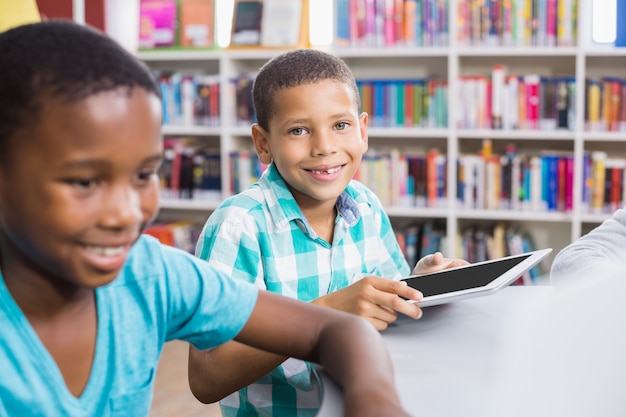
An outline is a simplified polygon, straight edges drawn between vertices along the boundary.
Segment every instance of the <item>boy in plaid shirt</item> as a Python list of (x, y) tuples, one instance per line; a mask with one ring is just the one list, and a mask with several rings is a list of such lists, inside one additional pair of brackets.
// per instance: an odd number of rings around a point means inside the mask
[[(388, 217), (374, 193), (359, 182), (352, 180), (368, 147), (367, 126), (368, 114), (359, 112), (359, 96), (354, 77), (345, 63), (333, 55), (315, 50), (303, 49), (284, 53), (264, 64), (253, 85), (253, 98), (258, 121), (252, 128), (252, 137), (260, 161), (269, 166), (262, 177), (245, 191), (226, 200), (207, 220), (197, 246), (195, 254), (235, 278), (255, 283), (258, 287), (293, 298), (349, 312), (364, 317), (380, 331), (396, 320), (398, 312), (417, 319), (422, 315), (418, 304), (408, 302), (398, 296), (419, 301), (422, 295), (397, 280), (411, 272), (398, 244)], [(247, 416), (315, 416), (321, 403), (318, 377), (310, 363), (263, 352), (232, 342), (209, 351), (190, 350), (190, 385), (197, 398), (206, 403), (219, 400), (224, 417)], [(463, 260), (443, 258), (440, 252), (420, 259), (413, 272), (423, 273), (466, 264)], [(233, 363), (229, 373), (215, 373), (213, 363)], [(225, 394), (240, 390), (222, 400)]]

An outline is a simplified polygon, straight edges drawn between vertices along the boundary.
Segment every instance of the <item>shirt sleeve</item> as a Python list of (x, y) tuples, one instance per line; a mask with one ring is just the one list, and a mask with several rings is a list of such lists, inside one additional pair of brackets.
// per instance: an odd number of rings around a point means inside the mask
[(183, 251), (167, 246), (161, 246), (161, 254), (165, 268), (164, 277), (163, 299), (165, 299), (166, 340), (179, 339), (188, 341), (200, 349), (215, 347), (232, 339), (238, 334), (247, 322), (254, 308), (258, 295), (258, 290), (249, 283), (234, 279), (203, 261)]
[(261, 266), (261, 253), (258, 236), (258, 226), (255, 219), (249, 213), (247, 209), (230, 205), (219, 209), (210, 216), (203, 228), (196, 247), (196, 256), (207, 261), (212, 266), (236, 279), (256, 284), (260, 289), (266, 289)]
[(620, 209), (611, 217), (590, 232), (567, 246), (557, 254), (552, 264), (550, 275), (551, 281), (554, 285), (558, 285), (582, 275), (589, 274), (609, 264), (613, 264), (617, 262), (626, 262), (625, 256), (626, 240), (626, 209)]

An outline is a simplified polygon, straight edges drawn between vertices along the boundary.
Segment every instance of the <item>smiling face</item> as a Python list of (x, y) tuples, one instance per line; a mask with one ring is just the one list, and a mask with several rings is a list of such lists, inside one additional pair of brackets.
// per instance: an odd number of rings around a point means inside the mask
[(11, 139), (8, 154), (0, 168), (0, 261), (5, 281), (54, 282), (81, 288), (93, 288), (107, 284), (116, 277), (126, 260), (129, 251), (145, 226), (158, 212), (158, 169), (162, 152), (160, 101), (156, 96), (138, 87), (131, 89), (121, 88), (96, 94), (72, 103), (54, 98), (42, 99), (40, 113), (36, 124), (18, 131)]
[(253, 139), (261, 161), (266, 164), (273, 161), (303, 211), (311, 209), (333, 210), (337, 198), (344, 190), (358, 169), (363, 155), (367, 149), (367, 113), (359, 115), (357, 102), (353, 92), (346, 84), (332, 80), (325, 80), (320, 82), (281, 89), (274, 98), (275, 110), (269, 122), (269, 132), (257, 125), (253, 126)]

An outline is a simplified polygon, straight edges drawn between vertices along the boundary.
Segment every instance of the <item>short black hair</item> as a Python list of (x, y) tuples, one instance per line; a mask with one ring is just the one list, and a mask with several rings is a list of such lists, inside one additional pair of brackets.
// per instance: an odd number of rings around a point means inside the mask
[(307, 84), (315, 83), (326, 80), (332, 80), (344, 83), (353, 91), (357, 107), (360, 108), (360, 99), (354, 76), (347, 64), (335, 55), (314, 49), (297, 49), (285, 52), (278, 56), (271, 59), (262, 66), (254, 81), (252, 94), (255, 111), (258, 123), (265, 130), (269, 130), (269, 120), (273, 116), (275, 105), (274, 101), (276, 93), (282, 89)]
[(151, 72), (146, 66), (115, 41), (99, 30), (70, 21), (58, 19), (16, 27), (0, 34), (0, 156), (6, 153), (9, 140), (19, 129), (36, 124), (43, 98), (54, 98), (75, 102), (101, 92), (127, 87), (130, 93), (134, 87), (139, 87), (160, 97), (159, 89)]

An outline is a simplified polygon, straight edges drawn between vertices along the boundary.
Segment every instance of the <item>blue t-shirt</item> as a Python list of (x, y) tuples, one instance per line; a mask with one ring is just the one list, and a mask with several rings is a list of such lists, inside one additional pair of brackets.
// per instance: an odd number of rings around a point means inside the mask
[(59, 368), (10, 294), (0, 273), (0, 417), (28, 416), (147, 416), (150, 407), (157, 364), (164, 342), (175, 339), (187, 340), (201, 350), (214, 347), (232, 339), (239, 333), (247, 321), (256, 302), (258, 291), (253, 285), (232, 279), (184, 251), (162, 245), (154, 238), (143, 235), (132, 249), (126, 264), (118, 277), (109, 285), (96, 289), (98, 325), (95, 355), (89, 380), (80, 398), (75, 398), (67, 388)]

